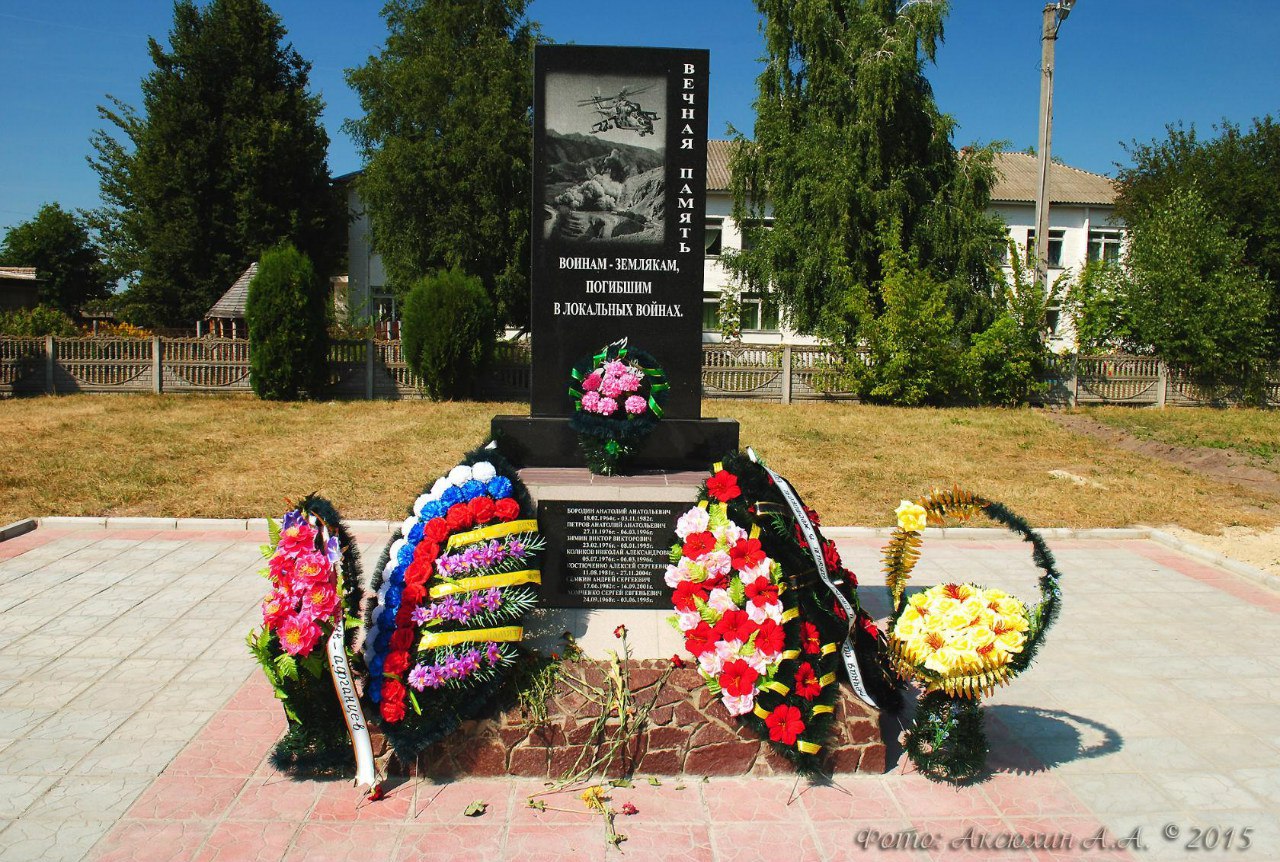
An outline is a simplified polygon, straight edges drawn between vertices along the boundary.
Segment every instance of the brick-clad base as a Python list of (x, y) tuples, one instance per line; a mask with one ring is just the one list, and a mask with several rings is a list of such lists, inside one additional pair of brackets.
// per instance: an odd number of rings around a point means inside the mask
[[(586, 765), (598, 756), (600, 740), (589, 739), (599, 709), (561, 682), (547, 704), (547, 723), (533, 725), (514, 708), (491, 718), (466, 722), (456, 733), (423, 751), (415, 764), (389, 763), (392, 773), (441, 778), (506, 775), (559, 778), (578, 763), (585, 747), (591, 750), (582, 761)], [(789, 761), (726, 713), (721, 703), (707, 692), (696, 669), (688, 668), (673, 671), (658, 696), (646, 729), (615, 762), (610, 774), (638, 773), (658, 775), (772, 775), (794, 771)], [(885, 749), (880, 732), (878, 715), (842, 688), (835, 708), (835, 723), (824, 754), (826, 770), (837, 773), (860, 772), (882, 773), (885, 769)], [(662, 659), (630, 662), (630, 681), (637, 709), (653, 702), (655, 686), (668, 662)], [(596, 661), (565, 662), (563, 670), (597, 688), (603, 684), (607, 666)], [(374, 749), (378, 754), (387, 754), (386, 740), (374, 730)]]

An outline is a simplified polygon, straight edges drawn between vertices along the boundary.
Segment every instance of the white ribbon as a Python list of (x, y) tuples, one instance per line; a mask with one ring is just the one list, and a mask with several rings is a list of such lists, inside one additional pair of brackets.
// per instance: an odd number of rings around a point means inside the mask
[[(356, 765), (356, 780), (358, 785), (376, 785), (376, 775), (371, 740), (347, 660), (345, 640), (345, 606), (339, 594), (339, 605), (333, 631), (325, 644), (332, 679), (352, 744)], [(328, 529), (321, 524), (321, 535), (326, 545), (329, 537)], [(341, 561), (334, 565), (340, 573), (336, 583), (341, 588)]]
[[(829, 576), (821, 546), (818, 540), (815, 528), (789, 483), (782, 477), (760, 462), (752, 449), (748, 448), (747, 453), (752, 462), (760, 465), (773, 480), (781, 492), (801, 529), (821, 579), (836, 598), (851, 622), (856, 619), (855, 611), (844, 596), (836, 587)], [(859, 698), (873, 708), (879, 709), (864, 685), (858, 664), (852, 636), (847, 634), (841, 648), (841, 654), (852, 688)]]

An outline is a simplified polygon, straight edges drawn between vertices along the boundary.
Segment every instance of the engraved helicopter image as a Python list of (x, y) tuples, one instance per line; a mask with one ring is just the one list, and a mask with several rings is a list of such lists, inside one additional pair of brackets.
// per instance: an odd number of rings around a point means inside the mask
[(654, 134), (654, 122), (659, 118), (656, 112), (643, 110), (640, 104), (630, 98), (652, 89), (653, 84), (637, 88), (624, 87), (614, 96), (605, 96), (597, 89), (596, 95), (577, 102), (578, 107), (590, 107), (600, 115), (600, 119), (592, 125), (592, 134), (607, 132), (611, 129), (636, 131), (640, 137)]

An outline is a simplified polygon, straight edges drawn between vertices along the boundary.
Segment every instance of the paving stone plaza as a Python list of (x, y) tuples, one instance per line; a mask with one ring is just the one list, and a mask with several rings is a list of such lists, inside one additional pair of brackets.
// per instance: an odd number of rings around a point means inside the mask
[[(990, 699), (985, 721), (992, 747), (989, 780), (960, 790), (927, 782), (894, 750), (886, 775), (842, 776), (828, 786), (777, 778), (663, 779), (612, 792), (616, 807), (631, 801), (638, 813), (618, 819), (622, 850), (607, 847), (602, 822), (571, 793), (546, 812), (529, 809), (524, 800), (543, 786), (529, 779), (409, 780), (391, 787), (386, 799), (369, 804), (346, 782), (295, 782), (273, 771), (265, 757), (284, 726), (284, 717), (243, 644), (244, 635), (259, 622), (261, 525), (249, 522), (46, 520), (38, 529), (0, 544), (0, 860), (605, 859), (1070, 859), (1280, 858), (1280, 697), (1273, 682), (1280, 671), (1280, 593), (1243, 574), (1127, 533), (1047, 536), (1064, 574), (1064, 613), (1034, 668)], [(1035, 576), (1024, 545), (964, 533), (929, 540), (913, 585), (961, 578), (1027, 593)], [(831, 529), (872, 610), (888, 611), (878, 571), (881, 540), (867, 531)], [(367, 568), (390, 536), (387, 524), (353, 524)], [(464, 817), (463, 809), (477, 799), (488, 803), (484, 816)], [(1042, 846), (1009, 849), (1012, 834)]]

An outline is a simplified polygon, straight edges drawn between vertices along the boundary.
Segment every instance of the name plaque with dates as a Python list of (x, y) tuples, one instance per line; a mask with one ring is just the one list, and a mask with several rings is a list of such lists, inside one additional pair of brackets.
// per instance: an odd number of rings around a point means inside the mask
[(572, 501), (549, 500), (538, 503), (538, 525), (548, 540), (542, 568), (542, 606), (556, 608), (647, 609), (670, 610), (670, 590), (663, 581), (678, 516), (688, 509), (688, 503)]

